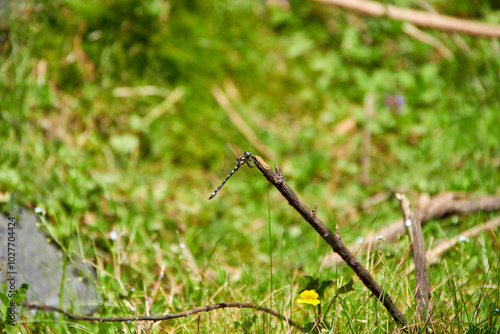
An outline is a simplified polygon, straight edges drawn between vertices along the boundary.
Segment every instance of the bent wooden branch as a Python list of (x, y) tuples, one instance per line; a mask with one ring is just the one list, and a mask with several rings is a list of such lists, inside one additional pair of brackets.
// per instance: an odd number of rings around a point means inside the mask
[(418, 26), (434, 28), (440, 30), (458, 32), (474, 35), (496, 38), (500, 37), (500, 26), (496, 25), (483, 23), (427, 12), (388, 5), (372, 1), (362, 0), (313, 0), (317, 2), (335, 6), (343, 7), (363, 14), (379, 17), (384, 15), (392, 19), (410, 22)]
[[(473, 194), (469, 194), (448, 192), (444, 192), (436, 195), (425, 201), (419, 198), (418, 202), (426, 202), (426, 204), (421, 206), (422, 215), (421, 224), (423, 225), (432, 219), (436, 219), (451, 215), (460, 214), (469, 214), (474, 212), (483, 211), (487, 212), (500, 210), (500, 196), (478, 196)], [(363, 248), (368, 249), (373, 249), (377, 247), (379, 240), (379, 236), (383, 238), (387, 242), (392, 242), (405, 232), (404, 222), (400, 219), (373, 233), (368, 234), (363, 243)]]
[(342, 242), (338, 233), (333, 233), (318, 217), (315, 213), (304, 204), (287, 184), (281, 170), (280, 166), (276, 165), (277, 172), (273, 171), (264, 161), (260, 156), (253, 156), (253, 160), (258, 168), (270, 183), (278, 189), (283, 196), (287, 199), (289, 204), (307, 221), (341, 258), (349, 265), (364, 284), (384, 306), (396, 322), (400, 325), (404, 326), (407, 324), (407, 320), (395, 304), (392, 299), (375, 280), (370, 273), (350, 251)]
[(157, 321), (168, 320), (185, 317), (198, 313), (227, 308), (249, 308), (265, 312), (277, 317), (285, 321), (292, 326), (296, 328), (300, 328), (300, 325), (274, 310), (254, 304), (242, 302), (222, 303), (215, 304), (198, 307), (178, 313), (155, 316), (139, 315), (141, 316), (107, 317), (100, 317), (76, 315), (62, 309), (48, 305), (42, 304), (36, 304), (28, 302), (23, 302), (22, 306), (27, 309), (40, 310), (48, 312), (55, 312), (63, 314), (69, 318), (75, 320), (92, 321), (96, 321), (101, 323), (106, 322), (118, 322), (141, 321)]

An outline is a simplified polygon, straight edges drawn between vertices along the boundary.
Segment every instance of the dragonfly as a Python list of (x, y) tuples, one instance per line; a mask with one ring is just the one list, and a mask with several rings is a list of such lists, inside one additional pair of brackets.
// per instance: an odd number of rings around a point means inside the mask
[(210, 194), (209, 200), (215, 197), (224, 185), (231, 177), (237, 171), (242, 167), (246, 165), (251, 168), (255, 167), (251, 162), (252, 155), (250, 151), (245, 151), (244, 154), (239, 157), (236, 158), (236, 162), (234, 168), (226, 178), (214, 191), (211, 195)]

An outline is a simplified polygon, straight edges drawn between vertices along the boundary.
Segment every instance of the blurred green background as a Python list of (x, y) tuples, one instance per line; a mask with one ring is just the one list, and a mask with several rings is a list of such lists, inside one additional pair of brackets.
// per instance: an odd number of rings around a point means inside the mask
[[(107, 305), (100, 314), (115, 315), (126, 302), (137, 306), (137, 313), (144, 314), (145, 296), (164, 266), (166, 275), (152, 309), (157, 315), (221, 301), (253, 301), (260, 304), (270, 296), (270, 290), (279, 292), (272, 306), (290, 311), (300, 285), (296, 277), (310, 275), (347, 280), (354, 274), (346, 267), (319, 267), (323, 257), (331, 251), (262, 177), (235, 175), (210, 202), (207, 198), (228, 173), (223, 166), (225, 140), (240, 155), (245, 149), (263, 157), (269, 165), (281, 164), (288, 183), (309, 206), (318, 205), (317, 213), (332, 230), (338, 224), (346, 245), (400, 217), (399, 205), (390, 195), (396, 188), (410, 194), (458, 191), (498, 195), (500, 191), (500, 40), (461, 35), (465, 48), (448, 33), (422, 29), (441, 43), (436, 48), (409, 35), (403, 22), (358, 15), (342, 9), (305, 1), (278, 2), (225, 0), (215, 1), (62, 0), (5, 2), (0, 25), (0, 196), (4, 211), (16, 203), (45, 209), (59, 239), (69, 244), (69, 249), (99, 264), (99, 286)], [(431, 1), (437, 12), (500, 25), (500, 7), (496, 1), (458, 1)], [(458, 217), (424, 227), (425, 241), (449, 238), (491, 216), (481, 213), (471, 217)], [(390, 286), (391, 277), (398, 277), (398, 252), (406, 246), (388, 246), (380, 284), (394, 293), (403, 310), (413, 292)], [(480, 250), (492, 255), (493, 272), (479, 271), (486, 276), (498, 272), (498, 244), (491, 240), (470, 244), (449, 259), (464, 263), (463, 255)], [(370, 183), (360, 184), (363, 128), (371, 129)], [(238, 327), (232, 317), (221, 312), (204, 316), (208, 330), (217, 332)], [(225, 96), (260, 142), (243, 132), (217, 97)], [(191, 330), (197, 326), (192, 318), (154, 325), (154, 330)], [(461, 277), (477, 289), (483, 286), (472, 261)], [(375, 115), (367, 125), (363, 102), (368, 93), (375, 95)], [(451, 278), (442, 266), (435, 269), (433, 285)], [(120, 324), (86, 325), (93, 330), (112, 331)], [(381, 193), (387, 200), (366, 207), (365, 200)], [(352, 297), (351, 303), (376, 308), (377, 304)], [(418, 8), (418, 0), (398, 2), (399, 6)], [(383, 310), (376, 309), (388, 327), (394, 326)], [(263, 319), (255, 331), (271, 332)], [(292, 318), (308, 318), (301, 310), (293, 311)], [(357, 294), (369, 296), (359, 282)], [(353, 330), (368, 330), (361, 322)], [(401, 106), (394, 106), (393, 99), (401, 99)], [(115, 231), (119, 240), (108, 237)], [(445, 314), (448, 299), (443, 297)]]

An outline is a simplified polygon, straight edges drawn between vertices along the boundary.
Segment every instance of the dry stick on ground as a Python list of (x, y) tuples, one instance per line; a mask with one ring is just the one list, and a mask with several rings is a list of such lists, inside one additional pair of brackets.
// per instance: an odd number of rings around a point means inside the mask
[[(444, 192), (436, 195), (426, 201), (427, 205), (419, 206), (423, 214), (421, 224), (423, 225), (430, 220), (456, 214), (463, 214), (481, 211), (493, 211), (500, 210), (500, 196), (477, 196), (470, 194), (448, 192)], [(401, 235), (405, 233), (404, 221), (400, 219), (376, 231), (367, 235), (363, 242), (362, 248), (366, 250), (375, 249), (380, 241), (389, 242), (393, 242)], [(341, 263), (340, 259), (333, 256), (326, 256), (321, 265), (327, 265), (330, 263)], [(350, 245), (349, 249), (359, 249), (360, 245)], [(428, 195), (421, 195), (419, 201), (420, 204), (424, 198)], [(467, 197), (470, 199), (463, 199)]]
[[(455, 193), (447, 192), (433, 196), (429, 199), (428, 204), (421, 208), (423, 216), (420, 224), (424, 224), (430, 220), (456, 214), (463, 214), (481, 211), (493, 211), (500, 210), (500, 196), (482, 196), (468, 199), (464, 199), (465, 196), (472, 197), (472, 194)], [(378, 236), (382, 236), (386, 242), (393, 242), (397, 237), (406, 231), (401, 219), (394, 222), (380, 230), (374, 233), (370, 233), (366, 238), (363, 245), (364, 249), (373, 249), (377, 246), (378, 240)]]
[(330, 5), (342, 7), (365, 14), (378, 17), (382, 16), (386, 16), (392, 19), (407, 21), (419, 26), (428, 27), (446, 31), (460, 32), (468, 34), (496, 38), (500, 37), (500, 26), (496, 25), (482, 23), (443, 15), (398, 7), (384, 4), (372, 1), (360, 0), (314, 0), (314, 1)]
[(452, 52), (438, 39), (430, 34), (427, 33), (419, 29), (415, 25), (405, 22), (403, 25), (403, 32), (416, 39), (433, 47), (442, 57), (446, 59), (450, 59), (454, 56)]
[(250, 303), (221, 303), (199, 307), (196, 307), (190, 310), (178, 313), (155, 316), (147, 316), (143, 315), (139, 316), (117, 317), (97, 317), (76, 315), (56, 307), (42, 304), (35, 304), (27, 302), (23, 302), (23, 306), (27, 309), (41, 310), (49, 312), (57, 312), (66, 315), (68, 318), (76, 320), (104, 322), (117, 322), (140, 321), (159, 321), (185, 317), (198, 313), (227, 308), (246, 308), (253, 309), (265, 312), (277, 317), (285, 321), (292, 326), (296, 328), (300, 328), (300, 325), (276, 311)]
[(398, 324), (405, 326), (407, 321), (403, 314), (397, 307), (391, 298), (374, 279), (369, 272), (342, 242), (338, 233), (333, 233), (306, 205), (302, 203), (298, 197), (287, 184), (281, 170), (280, 166), (276, 165), (277, 173), (272, 170), (259, 156), (252, 156), (257, 167), (271, 184), (277, 188), (283, 196), (287, 199), (289, 204), (308, 222), (331, 247), (333, 251), (340, 255), (342, 258), (354, 271), (367, 288), (373, 293), (378, 300), (380, 300), (389, 313)]
[(430, 299), (430, 284), (427, 272), (426, 259), (425, 244), (423, 238), (420, 221), (423, 212), (417, 207), (412, 216), (409, 201), (405, 195), (400, 193), (395, 193), (396, 198), (399, 200), (403, 218), (404, 224), (407, 229), (413, 253), (414, 261), (416, 272), (415, 297), (418, 302), (419, 306), (418, 310), (421, 318), (424, 322), (427, 322), (429, 317), (432, 313)]
[(411, 211), (409, 202), (405, 195), (401, 193), (397, 192), (394, 195), (398, 200), (400, 204), (400, 208), (402, 213), (403, 218), (404, 226), (405, 227), (410, 240), (409, 240), (411, 244), (414, 241), (413, 232), (411, 228)]
[[(494, 232), (500, 225), (500, 217), (496, 217), (482, 224), (462, 232), (459, 236), (441, 242), (428, 252), (427, 257), (429, 265), (430, 264), (437, 262), (439, 258), (449, 249), (455, 246), (459, 242), (475, 236), (484, 231), (489, 231)], [(410, 270), (412, 269), (410, 266)]]
[(370, 180), (370, 158), (371, 136), (371, 131), (370, 129), (375, 107), (375, 95), (372, 93), (368, 93), (364, 99), (365, 121), (362, 140), (362, 146), (361, 169), (361, 184), (365, 185), (369, 184)]
[[(453, 32), (451, 36), (454, 41), (462, 51), (463, 52), (470, 52), (470, 49), (466, 42), (462, 39), (458, 33)], [(421, 7), (427, 11), (432, 13), (439, 14), (426, 0), (419, 0), (418, 2)]]
[[(500, 217), (496, 217), (472, 228), (464, 231), (459, 234), (459, 235), (449, 239), (444, 240), (440, 242), (433, 248), (428, 251), (426, 255), (428, 266), (429, 266), (439, 261), (440, 257), (450, 249), (454, 247), (457, 243), (466, 241), (467, 239), (475, 236), (479, 234), (484, 231), (492, 233), (498, 228), (500, 227)], [(406, 271), (406, 275), (408, 275), (415, 270), (414, 264), (411, 264)]]
[(423, 211), (420, 209), (420, 205), (416, 205), (418, 207), (414, 210), (412, 218), (412, 228), (414, 239), (412, 246), (413, 250), (416, 275), (415, 292), (415, 296), (419, 304), (419, 313), (423, 321), (427, 322), (432, 313), (432, 304), (430, 300), (431, 294), (431, 289), (427, 271), (426, 251), (421, 225), (423, 215)]

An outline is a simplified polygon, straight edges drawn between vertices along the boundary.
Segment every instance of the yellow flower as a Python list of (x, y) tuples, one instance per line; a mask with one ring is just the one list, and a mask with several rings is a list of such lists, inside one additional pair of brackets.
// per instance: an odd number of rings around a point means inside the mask
[(304, 303), (314, 305), (318, 305), (320, 302), (319, 298), (318, 300), (318, 296), (319, 296), (317, 292), (313, 290), (306, 290), (299, 294), (301, 298), (296, 301), (298, 303)]

